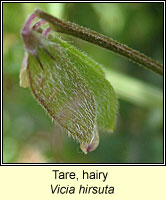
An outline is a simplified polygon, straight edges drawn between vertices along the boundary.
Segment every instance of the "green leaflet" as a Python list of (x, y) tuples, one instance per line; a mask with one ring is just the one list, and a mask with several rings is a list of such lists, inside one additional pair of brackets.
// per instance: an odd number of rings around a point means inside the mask
[(108, 131), (114, 131), (115, 126), (118, 107), (118, 103), (116, 95), (112, 87), (109, 82), (105, 79), (105, 75), (99, 64), (92, 59), (84, 53), (80, 51), (65, 41), (64, 42), (61, 38), (60, 40), (54, 33), (52, 40), (57, 43), (64, 47), (69, 59), (77, 69), (88, 85), (88, 88), (93, 92), (96, 104), (97, 104), (97, 121), (98, 127), (99, 127)]

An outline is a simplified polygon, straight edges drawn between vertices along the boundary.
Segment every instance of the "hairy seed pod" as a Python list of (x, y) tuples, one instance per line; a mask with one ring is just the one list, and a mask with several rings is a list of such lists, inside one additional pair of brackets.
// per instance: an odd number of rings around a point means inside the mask
[(22, 35), (24, 40), (26, 51), (25, 55), (20, 72), (20, 86), (25, 87), (30, 87), (34, 96), (37, 100), (45, 109), (51, 117), (61, 125), (66, 131), (70, 135), (71, 135), (83, 145), (89, 146), (93, 141), (96, 136), (97, 127), (96, 120), (96, 106), (94, 98), (92, 92), (88, 88), (86, 83), (79, 73), (75, 66), (71, 63), (65, 50), (60, 44), (50, 41), (41, 35), (30, 28), (26, 24), (22, 32)]
[(48, 21), (41, 20), (34, 24), (32, 23), (36, 17), (34, 12), (28, 19), (22, 31), (22, 35), (24, 42), (26, 52), (22, 64), (20, 72), (20, 86), (30, 88), (35, 98), (44, 108), (54, 121), (58, 122), (65, 131), (80, 143), (80, 147), (85, 154), (96, 149), (99, 143), (99, 137), (98, 128), (102, 128), (106, 131), (113, 132), (115, 125), (118, 105), (116, 95), (110, 83), (105, 79), (105, 75), (99, 64), (90, 58), (85, 54), (61, 39), (57, 37), (55, 33), (51, 31), (51, 27), (48, 26), (43, 30), (41, 26), (46, 25)]

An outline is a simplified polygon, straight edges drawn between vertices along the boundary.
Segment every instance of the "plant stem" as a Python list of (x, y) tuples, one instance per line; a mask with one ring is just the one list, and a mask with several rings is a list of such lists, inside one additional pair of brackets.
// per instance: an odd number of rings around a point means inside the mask
[(57, 32), (68, 34), (84, 40), (102, 47), (112, 51), (118, 54), (127, 58), (133, 62), (138, 64), (139, 65), (151, 70), (161, 75), (163, 75), (163, 65), (149, 57), (129, 47), (106, 36), (84, 27), (78, 25), (71, 22), (62, 20), (52, 16), (40, 10), (35, 10), (35, 14), (39, 17), (50, 23), (54, 30)]

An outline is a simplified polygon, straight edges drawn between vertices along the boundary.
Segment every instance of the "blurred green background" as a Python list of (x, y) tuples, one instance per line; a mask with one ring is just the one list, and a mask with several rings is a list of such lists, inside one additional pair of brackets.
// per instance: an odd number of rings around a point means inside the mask
[(55, 125), (51, 121), (45, 112), (36, 101), (31, 94), (30, 90), (19, 87), (19, 72), (24, 52), (24, 45), (20, 35), (20, 31), (28, 15), (32, 13), (35, 8), (39, 8), (53, 15), (79, 24), (88, 27), (113, 38), (123, 43), (148, 55), (162, 63), (163, 61), (163, 3), (3, 3), (3, 162), (6, 163), (64, 163), (163, 163), (163, 91), (162, 78), (158, 75), (150, 71), (146, 70), (111, 52), (83, 41), (70, 37), (65, 37), (67, 41), (86, 52), (97, 61), (102, 64), (108, 79), (114, 87), (119, 99), (119, 109), (117, 125), (114, 133), (110, 134), (100, 131), (100, 145), (95, 151), (85, 155), (81, 152), (79, 145), (66, 135)]

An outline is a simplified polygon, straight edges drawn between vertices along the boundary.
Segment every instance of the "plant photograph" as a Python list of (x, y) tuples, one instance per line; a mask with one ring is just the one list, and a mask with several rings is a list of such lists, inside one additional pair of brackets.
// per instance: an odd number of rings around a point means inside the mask
[(163, 72), (164, 38), (163, 33), (164, 29), (163, 12), (164, 6), (163, 2), (149, 3), (75, 3), (8, 3), (2, 3), (3, 11), (3, 106), (3, 135), (2, 147), (4, 164), (25, 163), (29, 164), (40, 163), (96, 163), (119, 164), (162, 164), (164, 160), (163, 109)]

